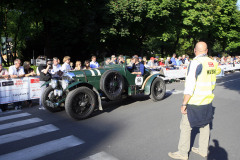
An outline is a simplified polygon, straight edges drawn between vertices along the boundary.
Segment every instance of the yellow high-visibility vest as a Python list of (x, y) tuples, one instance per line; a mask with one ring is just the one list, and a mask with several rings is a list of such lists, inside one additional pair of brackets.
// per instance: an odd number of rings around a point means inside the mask
[(212, 101), (214, 97), (213, 91), (215, 87), (216, 83), (216, 76), (217, 72), (218, 64), (217, 62), (207, 57), (199, 57), (194, 60), (197, 60), (201, 65), (202, 63), (202, 70), (200, 74), (198, 76), (196, 80), (196, 83), (193, 95), (192, 96), (188, 102), (188, 104), (197, 105), (203, 105), (210, 104)]

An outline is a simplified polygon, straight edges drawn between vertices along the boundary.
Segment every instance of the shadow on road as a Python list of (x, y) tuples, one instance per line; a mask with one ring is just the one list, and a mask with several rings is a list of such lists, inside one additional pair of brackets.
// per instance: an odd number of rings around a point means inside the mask
[[(146, 101), (150, 99), (149, 95), (137, 95), (133, 96), (130, 96), (124, 99), (117, 100), (113, 101), (102, 101), (103, 111), (98, 110), (98, 108), (95, 110), (89, 118), (99, 115), (106, 112), (108, 113), (113, 111), (118, 108), (123, 106), (133, 104), (131, 103)], [(163, 99), (162, 100), (162, 101), (172, 95), (172, 93), (169, 93), (167, 91)]]
[(238, 91), (239, 95), (240, 93), (240, 85), (238, 85), (240, 82), (240, 74), (239, 72), (235, 73), (237, 72), (233, 73), (232, 72), (231, 76), (227, 77), (228, 76), (217, 79), (217, 85), (222, 86), (225, 88), (225, 89)]
[(99, 115), (106, 112), (108, 113), (118, 108), (119, 107), (131, 104), (137, 102), (145, 101), (150, 99), (149, 96), (145, 95), (139, 95), (135, 96), (132, 96), (125, 99), (123, 99), (115, 101), (110, 101), (108, 102), (104, 101), (102, 102), (103, 110), (104, 111), (99, 111), (97, 108), (96, 111), (92, 113), (92, 114), (89, 118)]
[[(214, 139), (213, 140), (214, 146), (209, 146), (208, 151), (209, 151), (207, 160), (228, 160), (228, 155), (225, 149), (219, 146), (219, 144), (218, 140)], [(199, 132), (199, 128), (196, 127), (192, 129), (191, 136), (191, 142), (190, 149), (193, 146), (196, 136)], [(210, 123), (210, 130), (214, 129), (213, 128), (213, 123)], [(215, 113), (215, 111), (216, 107), (213, 107), (213, 113)], [(213, 120), (214, 122), (214, 119)]]
[(213, 140), (214, 146), (209, 146), (209, 152), (207, 160), (228, 160), (228, 155), (225, 149), (219, 146), (219, 144), (218, 140), (214, 139)]

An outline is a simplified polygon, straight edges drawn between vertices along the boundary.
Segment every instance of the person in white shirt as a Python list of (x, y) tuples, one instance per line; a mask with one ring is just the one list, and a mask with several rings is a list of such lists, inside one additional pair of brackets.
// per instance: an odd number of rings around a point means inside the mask
[(99, 66), (98, 62), (96, 62), (96, 56), (92, 56), (92, 59), (91, 57), (92, 61), (90, 63), (90, 68), (98, 68)]
[(9, 67), (9, 74), (11, 78), (20, 78), (25, 76), (24, 68), (21, 66), (21, 61), (20, 59), (16, 59), (15, 61), (14, 59), (14, 65)]
[(62, 66), (62, 70), (63, 72), (67, 72), (71, 70), (70, 61), (71, 58), (69, 56), (65, 56), (63, 59), (64, 64)]
[(116, 57), (117, 56), (113, 55), (112, 54), (111, 59), (109, 64), (116, 64)]
[[(9, 74), (11, 78), (20, 78), (25, 76), (24, 68), (21, 66), (21, 60), (19, 59), (15, 59), (14, 61), (14, 65), (9, 67)], [(15, 110), (21, 109), (21, 102), (14, 102)]]
[(187, 66), (188, 66), (190, 62), (189, 57), (187, 54), (184, 65)]
[[(2, 64), (0, 62), (0, 79), (5, 78), (3, 79), (8, 79), (9, 77), (7, 69), (3, 68)], [(8, 105), (6, 104), (0, 104), (0, 112), (5, 111), (8, 109)]]
[(57, 62), (59, 62), (59, 59), (56, 57), (54, 57), (53, 60), (53, 65), (50, 73), (52, 74), (52, 77), (59, 77), (58, 73), (60, 73), (58, 72), (62, 70), (62, 69), (61, 65)]
[(155, 61), (155, 58), (153, 57), (151, 57), (150, 60), (147, 65), (147, 68), (149, 68), (153, 69), (157, 67), (157, 64), (153, 61)]

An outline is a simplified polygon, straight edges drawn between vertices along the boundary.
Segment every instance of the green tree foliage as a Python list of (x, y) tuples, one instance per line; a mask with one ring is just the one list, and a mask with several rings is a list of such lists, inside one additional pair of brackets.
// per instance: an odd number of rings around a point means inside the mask
[(75, 60), (82, 60), (89, 59), (92, 54), (96, 55), (101, 58), (113, 54), (123, 54), (127, 55), (138, 54), (142, 56), (153, 53), (159, 54), (164, 57), (172, 54), (172, 53), (193, 55), (192, 51), (194, 46), (197, 41), (206, 41), (209, 46), (209, 54), (216, 55), (220, 53), (240, 54), (240, 12), (236, 7), (237, 0), (212, 0), (208, 1), (202, 0), (80, 0), (54, 0), (50, 1), (46, 0), (0, 0), (0, 36), (13, 37), (14, 47), (13, 51), (21, 55), (23, 59), (27, 59), (31, 58), (34, 50), (35, 56), (44, 54), (50, 57), (57, 56), (61, 58), (66, 55), (70, 56)]

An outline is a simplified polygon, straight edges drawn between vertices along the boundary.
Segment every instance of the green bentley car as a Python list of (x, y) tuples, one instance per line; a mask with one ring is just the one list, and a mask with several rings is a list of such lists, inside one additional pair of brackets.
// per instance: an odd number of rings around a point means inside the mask
[(166, 91), (166, 87), (165, 83), (163, 79), (164, 76), (160, 74), (153, 74), (146, 68), (143, 75), (139, 75), (133, 74), (129, 71), (126, 64), (113, 64), (111, 65), (105, 65), (102, 67), (95, 69), (87, 70), (71, 71), (63, 74), (61, 78), (55, 79), (45, 83), (44, 85), (49, 85), (46, 89), (42, 95), (42, 103), (46, 109), (52, 112), (59, 111), (65, 109), (68, 115), (73, 118), (79, 120), (84, 119), (90, 116), (92, 112), (96, 109), (103, 110), (102, 105), (102, 100), (111, 101), (117, 100), (131, 96), (140, 94), (149, 95), (153, 101), (159, 101), (163, 99), (165, 95)]

